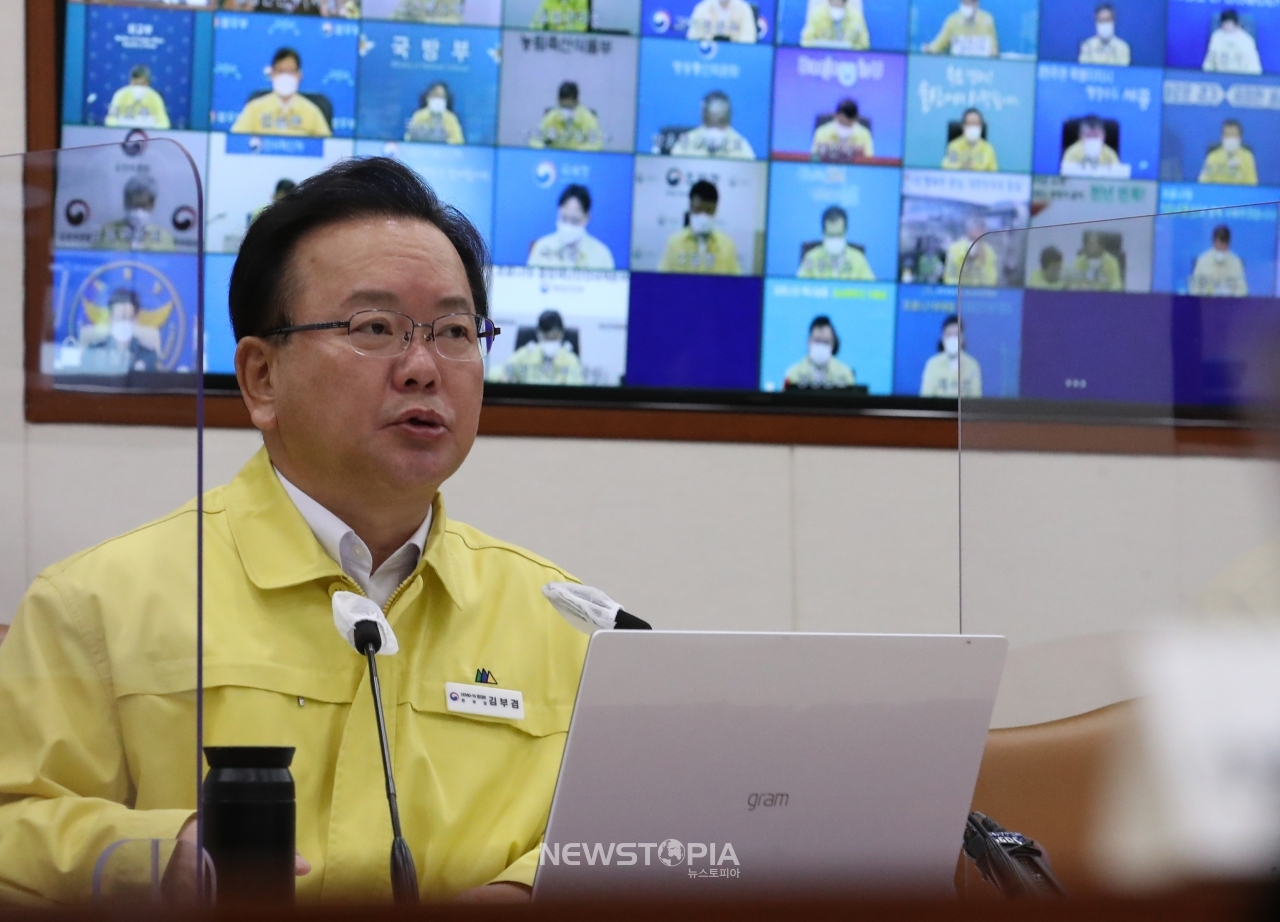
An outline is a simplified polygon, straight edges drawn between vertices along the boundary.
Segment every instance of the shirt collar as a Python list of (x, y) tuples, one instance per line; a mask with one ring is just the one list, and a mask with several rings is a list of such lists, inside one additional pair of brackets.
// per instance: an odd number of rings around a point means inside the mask
[[(286, 492), (311, 529), (317, 540), (331, 558), (340, 564), (343, 560), (341, 549), (343, 541), (353, 539), (368, 552), (367, 546), (352, 529), (333, 513), (289, 481), (273, 464), (272, 469)], [(399, 555), (407, 548), (412, 547), (415, 567), (425, 547), (433, 516), (430, 508), (421, 525), (404, 545), (391, 556)]]

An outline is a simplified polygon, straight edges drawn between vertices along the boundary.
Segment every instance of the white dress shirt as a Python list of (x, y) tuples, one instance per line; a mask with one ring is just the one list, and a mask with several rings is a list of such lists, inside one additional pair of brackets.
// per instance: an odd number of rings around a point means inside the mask
[(415, 569), (423, 552), (432, 521), (431, 509), (414, 534), (375, 571), (371, 572), (372, 556), (365, 542), (347, 525), (330, 511), (290, 482), (273, 466), (276, 475), (324, 550), (365, 593), (371, 599), (384, 609), (388, 600)]

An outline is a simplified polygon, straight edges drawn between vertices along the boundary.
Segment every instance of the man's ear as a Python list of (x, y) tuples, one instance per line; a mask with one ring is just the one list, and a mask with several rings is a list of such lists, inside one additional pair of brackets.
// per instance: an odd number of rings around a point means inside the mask
[(254, 426), (264, 432), (277, 428), (276, 407), (275, 368), (278, 352), (275, 346), (264, 339), (249, 336), (240, 340), (236, 347), (235, 360), (236, 377), (244, 401)]

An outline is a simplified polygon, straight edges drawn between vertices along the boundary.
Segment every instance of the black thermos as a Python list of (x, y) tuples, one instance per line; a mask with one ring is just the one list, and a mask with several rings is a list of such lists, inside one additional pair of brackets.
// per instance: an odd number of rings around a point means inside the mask
[(289, 768), (295, 751), (293, 747), (204, 747), (210, 767), (203, 786), (204, 847), (211, 858), (216, 876), (216, 894), (218, 904), (293, 903), (295, 892), (295, 827), (296, 815), (295, 784)]

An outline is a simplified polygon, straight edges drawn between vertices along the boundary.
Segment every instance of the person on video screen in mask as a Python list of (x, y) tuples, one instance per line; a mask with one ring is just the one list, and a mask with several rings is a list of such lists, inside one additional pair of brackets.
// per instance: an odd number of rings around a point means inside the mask
[(923, 371), (920, 392), (920, 397), (953, 398), (962, 396), (966, 398), (980, 398), (982, 394), (982, 373), (980, 363), (964, 350), (963, 327), (958, 316), (953, 314), (944, 319), (937, 353), (927, 360)]
[(979, 8), (979, 0), (961, 0), (959, 9), (948, 16), (937, 36), (923, 47), (924, 53), (937, 54), (949, 54), (955, 56), (986, 57), (993, 58), (999, 56), (999, 43), (994, 19), (991, 14)]
[(1042, 249), (1039, 259), (1040, 267), (1033, 272), (1028, 281), (1027, 287), (1044, 290), (1062, 290), (1066, 288), (1066, 282), (1063, 272), (1064, 258), (1062, 252), (1056, 247), (1050, 246)]
[(394, 20), (442, 24), (463, 24), (466, 0), (400, 0), (390, 17)]
[(1258, 182), (1256, 162), (1253, 153), (1243, 142), (1243, 129), (1241, 123), (1234, 119), (1226, 119), (1223, 124), (1220, 143), (1207, 154), (1198, 179), (1199, 183), (1208, 183), (1257, 186)]
[(730, 159), (754, 159), (754, 151), (749, 141), (731, 126), (732, 108), (728, 95), (721, 90), (713, 90), (704, 97), (701, 108), (702, 124), (698, 127), (682, 133), (671, 149), (671, 156), (700, 157), (714, 157)]
[(1238, 12), (1233, 8), (1227, 8), (1220, 14), (1218, 26), (1211, 35), (1203, 65), (1203, 71), (1242, 74), (1262, 74), (1262, 67), (1255, 39), (1241, 25)]
[(157, 186), (154, 178), (149, 174), (135, 174), (129, 178), (125, 185), (123, 199), (125, 217), (105, 224), (100, 229), (94, 244), (95, 248), (113, 250), (141, 250), (166, 252), (175, 250), (175, 241), (171, 233), (152, 220), (157, 198)]
[(112, 98), (103, 124), (108, 127), (133, 127), (159, 129), (169, 129), (171, 125), (163, 97), (151, 85), (151, 70), (146, 64), (138, 64), (131, 69), (129, 84), (116, 91)]
[(112, 292), (103, 318), (106, 322), (82, 327), (80, 339), (89, 351), (83, 364), (88, 368), (115, 369), (123, 371), (157, 371), (159, 366), (160, 334), (154, 322), (161, 322), (169, 316), (169, 310), (152, 312), (160, 315), (154, 318), (145, 317), (135, 292), (125, 289), (118, 289)]
[(1188, 288), (1191, 295), (1212, 297), (1246, 297), (1249, 293), (1245, 269), (1241, 258), (1231, 251), (1232, 232), (1227, 225), (1219, 225), (1213, 229), (1211, 248), (1202, 253), (1196, 260)]
[(543, 30), (573, 32), (586, 32), (590, 27), (590, 0), (541, 0), (530, 27), (536, 30)]
[(827, 0), (826, 3), (810, 4), (800, 39), (801, 46), (864, 50), (870, 47), (869, 32), (860, 0)]
[(592, 197), (586, 186), (570, 183), (559, 196), (555, 231), (536, 240), (530, 250), (527, 264), (532, 267), (613, 270), (615, 266), (614, 256), (605, 244), (587, 232), (592, 210)]
[(687, 39), (702, 41), (720, 39), (740, 43), (754, 43), (759, 39), (755, 12), (747, 0), (700, 0), (690, 13)]
[(1064, 150), (1060, 168), (1061, 174), (1065, 176), (1090, 176), (1117, 177), (1125, 172), (1117, 151), (1106, 143), (1106, 128), (1102, 120), (1096, 115), (1088, 115), (1080, 121), (1078, 139)]
[(584, 379), (581, 361), (566, 338), (563, 320), (558, 311), (548, 309), (538, 317), (535, 338), (513, 353), (511, 358), (489, 378), (498, 383), (553, 385), (583, 385)]
[(719, 200), (718, 190), (714, 184), (704, 179), (694, 183), (690, 190), (687, 225), (669, 238), (658, 268), (660, 272), (703, 274), (738, 275), (742, 274), (734, 242), (728, 234), (716, 227), (716, 216)]
[(980, 217), (975, 216), (966, 221), (966, 234), (953, 242), (947, 250), (943, 283), (949, 285), (960, 284), (962, 279), (965, 286), (986, 287), (996, 287), (999, 277), (998, 255), (990, 243), (982, 239), (987, 232), (986, 222)]
[(797, 273), (799, 278), (832, 279), (863, 281), (875, 281), (875, 276), (863, 252), (847, 242), (848, 218), (847, 212), (841, 206), (827, 207), (822, 216), (823, 239), (820, 245), (812, 247), (804, 254)]
[(995, 149), (984, 137), (986, 126), (985, 119), (981, 111), (975, 108), (967, 109), (962, 118), (962, 130), (960, 135), (948, 143), (942, 164), (942, 169), (980, 172), (985, 171), (996, 172), (999, 168)]
[(578, 83), (566, 80), (558, 88), (557, 105), (547, 110), (538, 128), (530, 140), (530, 147), (586, 151), (597, 151), (603, 149), (603, 138), (597, 117), (589, 108), (581, 104)]
[(403, 140), (411, 142), (440, 143), (459, 145), (466, 144), (460, 121), (452, 109), (452, 99), (448, 84), (442, 81), (437, 81), (429, 86), (419, 99), (419, 108), (411, 115)]
[(811, 150), (814, 159), (826, 162), (851, 162), (875, 156), (874, 140), (870, 131), (859, 119), (859, 109), (856, 100), (845, 98), (838, 103), (834, 116), (815, 130), (812, 141)]
[(1078, 60), (1082, 64), (1091, 64), (1115, 66), (1129, 66), (1131, 62), (1131, 51), (1127, 42), (1116, 35), (1117, 23), (1115, 9), (1111, 3), (1106, 2), (1099, 5), (1095, 11), (1095, 34), (1081, 43)]
[(1100, 234), (1093, 231), (1085, 231), (1082, 238), (1082, 249), (1078, 254), (1072, 271), (1068, 280), (1068, 287), (1073, 290), (1084, 291), (1117, 292), (1124, 290), (1123, 272), (1118, 258), (1105, 249)]
[(272, 86), (271, 91), (250, 100), (244, 107), (230, 130), (234, 133), (318, 137), (330, 137), (333, 133), (320, 107), (299, 92), (303, 75), (301, 57), (293, 48), (283, 47), (275, 52), (267, 73)]
[(857, 384), (854, 370), (836, 358), (840, 348), (840, 341), (830, 317), (821, 315), (814, 318), (810, 324), (807, 355), (788, 369), (784, 379), (784, 388), (846, 388)]

